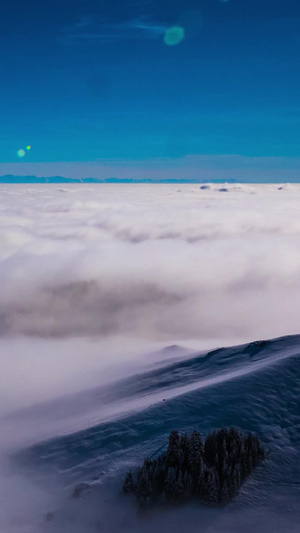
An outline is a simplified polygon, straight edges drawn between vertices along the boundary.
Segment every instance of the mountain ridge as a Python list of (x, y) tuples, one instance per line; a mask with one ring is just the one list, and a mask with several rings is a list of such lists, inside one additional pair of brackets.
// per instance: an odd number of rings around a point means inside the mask
[[(15, 175), (7, 174), (0, 177), (0, 183), (8, 184), (11, 183), (17, 184), (32, 183), (149, 183), (168, 183), (173, 184), (196, 183), (207, 183), (207, 180), (189, 179), (159, 179), (155, 180), (149, 179), (143, 179), (109, 178), (104, 179), (88, 177), (90, 178), (68, 178), (61, 176), (38, 177), (34, 175)], [(209, 180), (210, 183), (235, 183), (237, 180)]]

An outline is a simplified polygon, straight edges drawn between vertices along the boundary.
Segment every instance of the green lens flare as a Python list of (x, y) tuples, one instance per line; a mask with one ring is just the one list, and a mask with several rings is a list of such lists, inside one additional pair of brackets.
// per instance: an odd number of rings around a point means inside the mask
[(26, 152), (24, 151), (26, 150), (21, 149), (17, 151), (18, 158), (19, 157), (24, 157)]
[(166, 30), (165, 34), (164, 39), (165, 44), (169, 46), (173, 46), (178, 44), (183, 40), (185, 35), (185, 31), (184, 28), (178, 26), (174, 26)]

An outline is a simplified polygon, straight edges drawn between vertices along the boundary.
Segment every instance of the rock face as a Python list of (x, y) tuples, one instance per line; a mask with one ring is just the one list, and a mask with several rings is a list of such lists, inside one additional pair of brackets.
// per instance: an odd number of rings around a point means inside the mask
[(199, 432), (195, 431), (189, 436), (175, 431), (171, 431), (167, 451), (154, 460), (146, 459), (139, 469), (135, 481), (130, 471), (126, 476), (123, 487), (125, 493), (133, 493), (141, 505), (157, 503), (184, 503), (193, 498), (197, 498), (207, 504), (214, 505), (221, 505), (227, 503), (236, 496), (242, 484), (251, 474), (256, 467), (266, 456), (262, 445), (255, 434), (244, 435), (233, 428), (228, 429), (224, 427), (219, 430), (209, 433), (204, 441)]

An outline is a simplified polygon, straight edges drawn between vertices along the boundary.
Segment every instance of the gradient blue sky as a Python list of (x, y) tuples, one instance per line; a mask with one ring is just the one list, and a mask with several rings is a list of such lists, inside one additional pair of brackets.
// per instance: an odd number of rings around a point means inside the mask
[[(297, 180), (300, 157), (300, 0), (91, 0), (2, 0), (0, 21), (0, 173), (48, 175), (58, 174), (75, 177), (131, 177), (130, 171), (142, 177), (177, 177), (222, 177), (253, 181), (278, 179)], [(175, 25), (185, 29), (185, 38), (176, 46), (167, 46), (164, 41), (165, 30)], [(17, 150), (32, 144), (32, 150), (22, 159), (18, 158)]]

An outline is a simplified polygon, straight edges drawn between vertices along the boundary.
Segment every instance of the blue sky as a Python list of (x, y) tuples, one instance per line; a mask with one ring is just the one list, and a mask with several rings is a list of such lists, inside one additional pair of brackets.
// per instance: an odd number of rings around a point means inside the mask
[[(109, 178), (112, 171), (129, 172), (138, 166), (143, 178), (143, 171), (152, 168), (163, 168), (166, 176), (179, 166), (182, 178), (209, 156), (211, 172), (225, 168), (232, 159), (238, 174), (240, 160), (241, 180), (255, 167), (256, 179), (272, 180), (272, 169), (281, 170), (283, 180), (292, 166), (294, 174), (300, 158), (300, 8), (298, 0), (185, 0), (99, 0), (95, 1), (71, 0), (30, 0), (26, 2), (4, 0), (0, 21), (1, 46), (0, 51), (0, 175), (8, 172), (28, 174), (41, 167), (44, 174), (68, 174), (76, 177), (79, 167), (81, 174), (106, 170)], [(166, 31), (174, 26), (184, 29), (184, 38), (172, 47), (165, 43)], [(17, 151), (29, 145), (33, 148), (22, 158), (18, 158)]]

